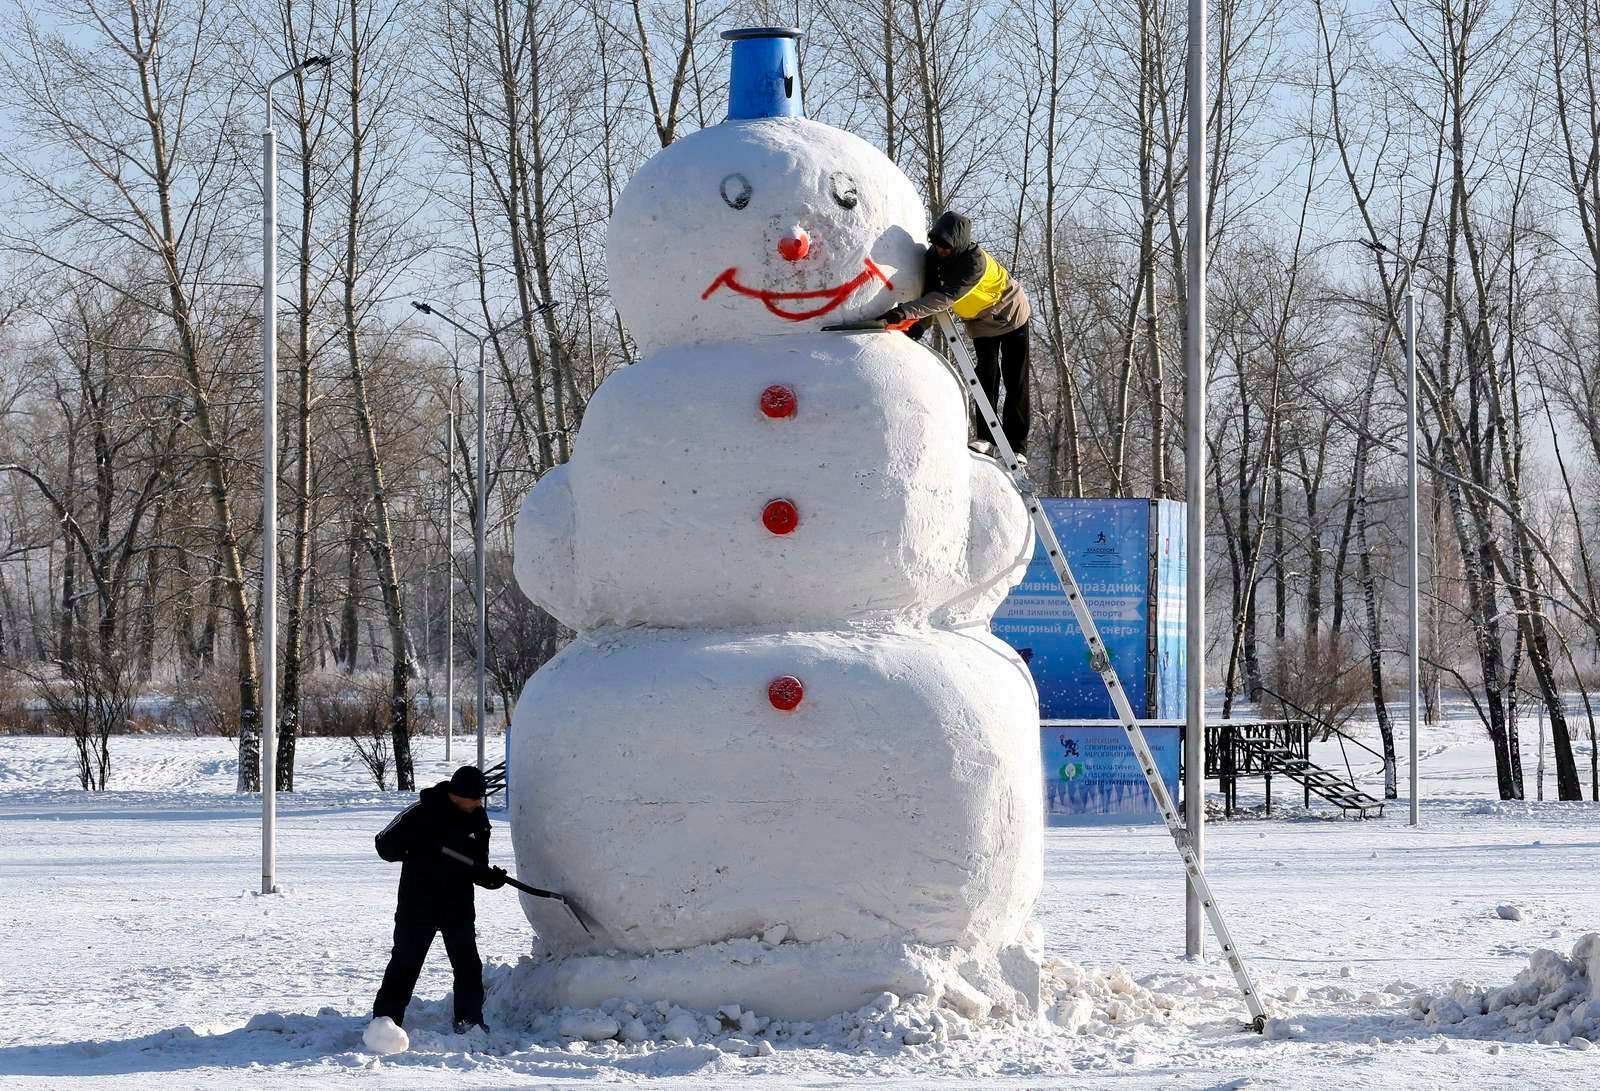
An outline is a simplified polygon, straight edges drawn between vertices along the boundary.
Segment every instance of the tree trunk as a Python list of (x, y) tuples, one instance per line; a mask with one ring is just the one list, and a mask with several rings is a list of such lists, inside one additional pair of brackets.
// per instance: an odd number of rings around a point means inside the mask
[(352, 0), (349, 7), (350, 76), (348, 106), (351, 152), (344, 259), (341, 279), (345, 347), (368, 485), (373, 503), (373, 534), (370, 545), (389, 632), (391, 662), (390, 717), (391, 744), (398, 788), (405, 792), (415, 788), (411, 750), (411, 680), (413, 674), (398, 576), (388, 500), (368, 392), (366, 370), (359, 341), (358, 290), (361, 230), (366, 213), (363, 166), (368, 136), (362, 113), (363, 52), (360, 45), (359, 0)]
[(1382, 664), (1382, 636), (1375, 583), (1368, 538), (1368, 504), (1365, 485), (1365, 458), (1359, 458), (1355, 486), (1357, 493), (1356, 533), (1358, 553), (1358, 571), (1362, 589), (1365, 614), (1369, 672), (1375, 711), (1382, 744), (1384, 767), (1384, 790), (1386, 799), (1398, 799), (1396, 752), (1393, 726), (1385, 697)]

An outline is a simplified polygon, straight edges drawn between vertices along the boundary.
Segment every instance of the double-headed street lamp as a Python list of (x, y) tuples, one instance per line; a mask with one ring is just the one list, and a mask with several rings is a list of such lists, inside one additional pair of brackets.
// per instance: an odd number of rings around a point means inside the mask
[(486, 674), (486, 572), (485, 545), (487, 474), (486, 469), (486, 376), (485, 355), (487, 342), (523, 322), (520, 317), (481, 333), (460, 323), (436, 306), (413, 300), (411, 305), (422, 314), (438, 318), (478, 344), (477, 378), (477, 514), (475, 532), (475, 561), (477, 629), (477, 767), (485, 768)]
[(263, 541), (261, 608), (262, 614), (260, 781), (262, 796), (262, 894), (272, 893), (275, 888), (275, 827), (277, 674), (276, 670), (277, 478), (276, 302), (277, 284), (276, 259), (277, 232), (276, 211), (276, 134), (273, 125), (273, 91), (276, 84), (299, 73), (328, 67), (331, 57), (318, 55), (307, 57), (268, 81), (265, 87), (265, 125), (262, 136), (263, 231), (262, 235), (263, 479), (262, 533)]
[(1363, 246), (1377, 254), (1391, 256), (1405, 268), (1404, 330), (1406, 373), (1408, 497), (1408, 562), (1409, 632), (1408, 637), (1409, 683), (1409, 825), (1419, 825), (1418, 732), (1419, 712), (1419, 600), (1418, 471), (1416, 413), (1416, 316), (1413, 263), (1380, 242), (1359, 240)]

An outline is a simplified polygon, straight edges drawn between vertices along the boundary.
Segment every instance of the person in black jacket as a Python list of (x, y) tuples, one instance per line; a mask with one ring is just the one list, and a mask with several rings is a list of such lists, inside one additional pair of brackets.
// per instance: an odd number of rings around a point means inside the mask
[[(393, 949), (373, 1007), (373, 1018), (388, 1016), (400, 1026), (434, 935), (441, 932), (454, 975), (454, 1024), (457, 1032), (484, 1025), (482, 967), (475, 940), (474, 883), (493, 890), (505, 885), (506, 871), (488, 866), (491, 827), (481, 804), (487, 788), (483, 773), (473, 766), (462, 766), (448, 780), (421, 791), (418, 800), (395, 818), (374, 838), (379, 857), (389, 862), (403, 862), (399, 886)], [(473, 861), (469, 866), (447, 855), (446, 847)]]
[[(1000, 418), (1001, 428), (1010, 446), (1024, 463), (1029, 429), (1029, 322), (1032, 310), (1026, 293), (1005, 268), (975, 242), (969, 217), (947, 210), (929, 230), (924, 272), (925, 295), (892, 308), (879, 318), (891, 324), (917, 320), (908, 333), (918, 339), (938, 312), (951, 309), (964, 323), (973, 341), (976, 358), (975, 368), (984, 391)], [(980, 437), (988, 434), (987, 425), (974, 413), (975, 429)], [(990, 444), (981, 440), (972, 446), (982, 453), (990, 453)], [(1006, 393), (1003, 407), (998, 400), (1002, 376)]]

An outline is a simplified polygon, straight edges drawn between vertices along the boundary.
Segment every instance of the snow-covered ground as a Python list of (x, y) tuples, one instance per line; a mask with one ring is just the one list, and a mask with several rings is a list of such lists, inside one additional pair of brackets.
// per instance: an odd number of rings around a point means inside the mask
[[(77, 792), (68, 740), (0, 737), (0, 1086), (176, 1089), (190, 1087), (547, 1087), (589, 1082), (670, 1088), (755, 1087), (1041, 1088), (1123, 1083), (1142, 1087), (1562, 1087), (1594, 1085), (1600, 1056), (1573, 1044), (1499, 1040), (1534, 1035), (1464, 1010), (1482, 993), (1452, 985), (1509, 986), (1540, 948), (1568, 955), (1586, 932), (1600, 930), (1600, 811), (1592, 804), (1498, 803), (1482, 729), (1461, 720), (1427, 731), (1423, 741), (1424, 826), (1408, 829), (1403, 799), (1383, 820), (1361, 823), (1298, 812), (1296, 794), (1279, 793), (1274, 820), (1247, 818), (1208, 827), (1208, 870), (1234, 933), (1275, 1016), (1277, 1037), (1242, 1032), (1244, 1009), (1224, 965), (1183, 961), (1181, 870), (1168, 838), (1158, 827), (1050, 828), (1040, 918), (1046, 930), (1057, 1022), (1031, 1029), (971, 1027), (907, 1003), (805, 1029), (687, 1014), (672, 1040), (636, 1045), (583, 1039), (635, 1018), (655, 1038), (671, 1020), (651, 1005), (534, 1017), (523, 1013), (516, 960), (529, 944), (528, 926), (510, 892), (479, 892), (480, 946), (488, 961), (490, 1036), (448, 1034), (448, 963), (434, 951), (407, 1019), (413, 1048), (381, 1060), (362, 1047), (361, 1034), (388, 948), (396, 871), (373, 854), (370, 838), (406, 798), (366, 788), (371, 780), (337, 740), (302, 741), (298, 793), (280, 798), (279, 895), (259, 897), (259, 803), (234, 794), (231, 743), (217, 739), (143, 737), (113, 740), (112, 792)], [(1567, 997), (1569, 1021), (1600, 1018), (1599, 993)], [(425, 778), (446, 773), (439, 740), (421, 741)], [(1569, 971), (1568, 990), (1599, 986), (1541, 955), (1541, 975)], [(932, 1042), (904, 1046), (907, 1031), (926, 1032)], [(1532, 795), (1533, 739), (1524, 740)], [(1522, 919), (1503, 919), (1496, 907), (1515, 906)]]

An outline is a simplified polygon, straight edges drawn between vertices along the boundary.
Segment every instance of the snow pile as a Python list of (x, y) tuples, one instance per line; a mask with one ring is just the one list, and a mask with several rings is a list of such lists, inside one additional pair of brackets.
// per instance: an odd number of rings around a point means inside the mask
[(362, 1039), (365, 1046), (374, 1053), (386, 1055), (402, 1052), (408, 1049), (410, 1044), (409, 1037), (406, 1031), (387, 1016), (379, 1016), (371, 1021), (363, 1032)]
[[(893, 941), (867, 942), (839, 940), (770, 944), (759, 936), (643, 955), (611, 951), (604, 954), (526, 959), (518, 964), (508, 991), (527, 1009), (598, 1009), (614, 998), (644, 998), (691, 1010), (713, 1011), (733, 1003), (785, 1021), (817, 1020), (857, 1010), (887, 992), (902, 997), (925, 995), (931, 1006), (951, 1010), (968, 1019), (1007, 1022), (1031, 1022), (1040, 1012), (1038, 929), (1029, 928), (1025, 942), (997, 951), (982, 947), (931, 946)], [(781, 925), (767, 932), (777, 936)]]
[(710, 1007), (685, 1007), (666, 1000), (614, 997), (589, 1007), (539, 1011), (532, 991), (541, 987), (540, 961), (525, 958), (514, 966), (491, 966), (486, 972), (486, 1013), (492, 1024), (519, 1030), (518, 1036), (552, 1048), (583, 1042), (598, 1050), (646, 1053), (673, 1046), (701, 1046), (744, 1057), (767, 1057), (782, 1049), (805, 1048), (884, 1055), (908, 1047), (994, 1037), (1058, 1038), (1064, 1035), (1112, 1038), (1142, 1027), (1166, 1027), (1204, 1019), (1199, 1006), (1179, 995), (1141, 985), (1122, 967), (1095, 968), (1052, 959), (1044, 964), (1044, 1019), (1018, 1021), (998, 1009), (976, 1010), (959, 997), (885, 991), (850, 1011), (817, 1020), (776, 1018), (729, 1001)]
[(1420, 993), (1412, 999), (1411, 1013), (1432, 1028), (1466, 1037), (1567, 1045), (1586, 1049), (1600, 1037), (1600, 933), (1588, 933), (1577, 942), (1570, 957), (1545, 949), (1537, 950), (1511, 985), (1485, 990), (1459, 982), (1442, 994)]
[(645, 1053), (660, 1045), (707, 1045), (742, 1057), (771, 1056), (782, 1046), (813, 1046), (852, 1049), (867, 1047), (879, 1052), (909, 1045), (970, 1037), (970, 1024), (959, 1015), (935, 1008), (927, 996), (918, 995), (905, 1000), (887, 991), (859, 1009), (818, 1021), (770, 1019), (733, 1003), (720, 1005), (715, 1011), (688, 1009), (665, 1001), (609, 1000), (596, 1009), (564, 1010), (539, 1017), (531, 1029), (536, 1040), (555, 1038), (595, 1042), (616, 1039)]
[(1043, 967), (1043, 988), (1047, 1017), (1052, 1024), (1066, 1032), (1107, 1037), (1134, 1026), (1159, 1026), (1174, 1021), (1180, 1013), (1187, 1010), (1180, 997), (1168, 992), (1150, 989), (1135, 982), (1127, 970), (1120, 966), (1106, 968), (1084, 967), (1072, 962), (1052, 959)]

